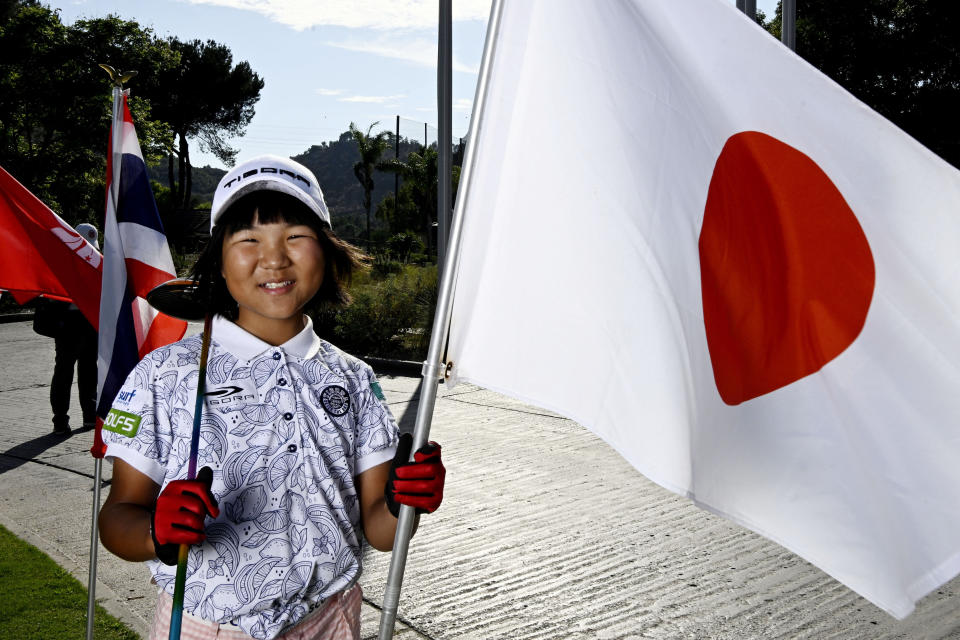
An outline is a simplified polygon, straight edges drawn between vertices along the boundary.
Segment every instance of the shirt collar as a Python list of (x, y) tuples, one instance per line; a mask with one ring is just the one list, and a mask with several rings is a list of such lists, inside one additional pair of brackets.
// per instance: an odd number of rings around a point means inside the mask
[(278, 349), (293, 357), (306, 360), (313, 357), (319, 350), (321, 342), (313, 329), (312, 319), (306, 315), (306, 325), (300, 332), (282, 345), (274, 346), (267, 343), (243, 329), (233, 322), (220, 315), (216, 315), (213, 320), (211, 337), (223, 349), (240, 359), (249, 361), (266, 352)]

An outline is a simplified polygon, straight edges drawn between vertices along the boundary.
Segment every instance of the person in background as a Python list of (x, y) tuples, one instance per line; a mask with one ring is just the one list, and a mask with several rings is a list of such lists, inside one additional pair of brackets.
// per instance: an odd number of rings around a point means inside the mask
[[(75, 366), (77, 371), (77, 383), (84, 430), (95, 427), (96, 413), (98, 337), (96, 331), (85, 318), (76, 305), (66, 302), (48, 300), (37, 310), (37, 314), (46, 314), (58, 316), (49, 323), (56, 327), (53, 333), (56, 355), (50, 390), (50, 401), (53, 414), (53, 433), (60, 435), (71, 435), (69, 410), (71, 391)], [(95, 248), (99, 249), (97, 228), (90, 224), (82, 223), (75, 228)]]

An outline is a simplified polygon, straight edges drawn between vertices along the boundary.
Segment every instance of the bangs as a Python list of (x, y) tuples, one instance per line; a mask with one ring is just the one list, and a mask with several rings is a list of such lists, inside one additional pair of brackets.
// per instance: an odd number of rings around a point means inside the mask
[(352, 300), (347, 288), (354, 272), (367, 266), (371, 259), (358, 248), (336, 236), (329, 225), (307, 206), (296, 198), (280, 192), (264, 190), (248, 194), (235, 202), (212, 229), (211, 237), (195, 263), (192, 277), (198, 282), (198, 296), (211, 312), (221, 314), (229, 320), (236, 321), (239, 311), (237, 303), (231, 296), (222, 274), (222, 250), (225, 238), (233, 233), (254, 227), (255, 220), (261, 224), (282, 223), (307, 226), (316, 231), (324, 254), (325, 274), (319, 290), (307, 307), (318, 305), (346, 306)]
[(235, 202), (218, 222), (216, 226), (221, 227), (225, 236), (254, 227), (254, 221), (264, 224), (283, 223), (295, 225), (305, 225), (319, 231), (328, 226), (319, 216), (300, 200), (282, 192), (263, 190), (246, 195)]

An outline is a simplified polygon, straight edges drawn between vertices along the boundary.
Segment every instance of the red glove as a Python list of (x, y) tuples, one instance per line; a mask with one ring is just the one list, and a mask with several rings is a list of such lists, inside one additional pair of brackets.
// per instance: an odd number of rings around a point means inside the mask
[(216, 518), (219, 514), (218, 505), (210, 490), (212, 482), (212, 470), (207, 466), (200, 470), (195, 480), (178, 480), (169, 483), (158, 497), (152, 515), (151, 532), (158, 557), (164, 564), (173, 565), (177, 563), (178, 548), (180, 544), (198, 544), (206, 538), (204, 531), (204, 519), (208, 514)]
[(441, 460), (441, 446), (435, 442), (430, 442), (422, 447), (415, 453), (413, 462), (408, 462), (410, 451), (412, 447), (412, 435), (404, 434), (400, 438), (396, 454), (391, 466), (385, 489), (385, 497), (388, 508), (394, 516), (398, 517), (401, 503), (417, 508), (417, 513), (431, 513), (437, 509), (442, 502), (445, 470)]

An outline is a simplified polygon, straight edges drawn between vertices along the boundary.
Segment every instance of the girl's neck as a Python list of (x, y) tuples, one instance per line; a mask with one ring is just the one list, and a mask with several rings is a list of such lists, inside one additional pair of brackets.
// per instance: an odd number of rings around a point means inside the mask
[(288, 341), (302, 331), (306, 325), (305, 316), (301, 313), (289, 318), (278, 319), (270, 318), (247, 312), (244, 308), (240, 307), (238, 317), (235, 323), (243, 329), (272, 346), (278, 346)]

